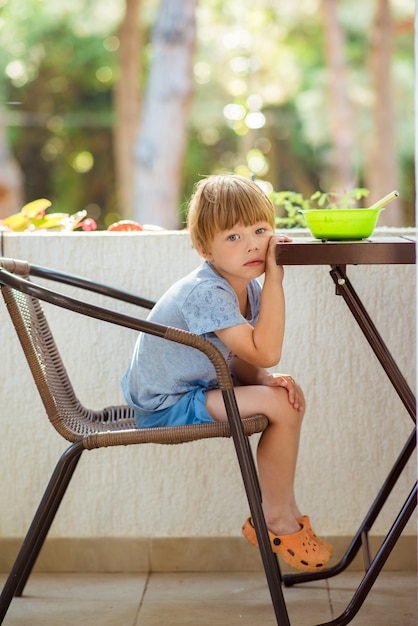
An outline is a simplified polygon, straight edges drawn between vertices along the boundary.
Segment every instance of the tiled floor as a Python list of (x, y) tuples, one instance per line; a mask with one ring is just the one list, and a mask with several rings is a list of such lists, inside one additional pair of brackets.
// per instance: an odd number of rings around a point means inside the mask
[[(276, 626), (263, 573), (205, 573), (175, 574), (157, 573), (153, 574), (32, 574), (23, 597), (14, 599), (3, 624), (7, 626), (237, 626)], [(339, 616), (345, 608), (360, 580), (362, 574), (348, 571), (331, 580), (285, 588), (284, 593), (292, 626), (312, 626), (325, 623)], [(417, 626), (416, 602), (416, 577), (414, 573), (383, 572), (357, 615), (350, 623), (356, 626)], [(0, 575), (0, 584), (4, 583), (5, 575)]]

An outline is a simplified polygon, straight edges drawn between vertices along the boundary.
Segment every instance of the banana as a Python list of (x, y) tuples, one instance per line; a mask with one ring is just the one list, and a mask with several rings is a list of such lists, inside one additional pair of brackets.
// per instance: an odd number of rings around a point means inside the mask
[(63, 221), (68, 218), (68, 213), (51, 213), (45, 215), (41, 217), (33, 218), (31, 219), (31, 223), (38, 229), (47, 229), (56, 228), (62, 225)]
[(52, 203), (48, 200), (44, 198), (38, 199), (25, 204), (21, 210), (22, 213), (31, 219), (43, 216), (45, 214), (45, 210), (50, 207)]
[(21, 212), (10, 215), (10, 216), (1, 220), (1, 224), (5, 226), (9, 229), (15, 231), (21, 232), (25, 230), (30, 224), (28, 217)]

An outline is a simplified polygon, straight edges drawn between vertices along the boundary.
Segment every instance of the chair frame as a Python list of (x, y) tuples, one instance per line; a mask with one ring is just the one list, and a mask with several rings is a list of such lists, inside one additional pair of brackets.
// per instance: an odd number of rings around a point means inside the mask
[[(13, 259), (0, 258), (0, 288), (29, 365), (50, 420), (61, 435), (71, 442), (58, 461), (0, 596), (0, 624), (2, 623), (14, 596), (21, 596), (62, 500), (83, 451), (105, 447), (146, 443), (175, 444), (210, 437), (232, 437), (251, 514), (255, 528), (261, 557), (276, 619), (278, 626), (291, 626), (282, 590), (282, 576), (276, 555), (272, 551), (267, 528), (262, 508), (260, 488), (253, 455), (249, 442), (250, 435), (264, 430), (268, 422), (264, 415), (241, 420), (235, 396), (232, 379), (226, 362), (220, 351), (210, 342), (189, 332), (160, 324), (90, 303), (47, 287), (34, 281), (33, 277), (73, 286), (149, 309), (153, 307), (154, 301), (88, 279)], [(111, 407), (107, 410), (105, 422), (100, 422), (96, 432), (77, 434), (59, 424), (60, 416), (51, 415), (51, 408), (45, 400), (45, 394), (51, 393), (49, 389), (41, 389), (36, 369), (30, 354), (33, 349), (19, 310), (19, 300), (23, 299), (27, 305), (38, 307), (36, 315), (45, 316), (40, 302), (45, 302), (91, 318), (153, 335), (198, 349), (208, 357), (214, 366), (223, 398), (228, 419), (226, 423), (215, 423), (163, 428), (139, 429), (132, 424), (133, 414), (128, 415), (128, 427), (111, 429), (123, 411), (129, 411), (128, 407)], [(48, 325), (47, 332), (60, 359)]]

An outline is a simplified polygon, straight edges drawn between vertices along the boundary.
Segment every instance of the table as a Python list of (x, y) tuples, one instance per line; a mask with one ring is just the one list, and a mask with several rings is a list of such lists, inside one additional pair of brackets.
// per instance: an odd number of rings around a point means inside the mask
[[(405, 236), (389, 237), (381, 236), (359, 241), (336, 242), (315, 240), (306, 238), (297, 238), (292, 242), (278, 243), (276, 247), (276, 260), (278, 264), (299, 266), (314, 265), (325, 265), (331, 267), (330, 274), (335, 284), (335, 293), (343, 298), (382, 366), (412, 420), (416, 424), (416, 404), (415, 397), (355, 290), (347, 275), (347, 265), (393, 264), (415, 264), (416, 238)], [(362, 605), (413, 512), (416, 506), (417, 488), (415, 484), (375, 556), (371, 559), (368, 537), (371, 528), (413, 452), (416, 444), (416, 426), (414, 425), (412, 432), (377, 495), (342, 559), (335, 565), (319, 572), (311, 573), (291, 574), (283, 576), (284, 586), (332, 577), (340, 573), (351, 563), (361, 548), (365, 565), (365, 574), (353, 597), (343, 613), (335, 619), (318, 626), (343, 626), (351, 621)]]

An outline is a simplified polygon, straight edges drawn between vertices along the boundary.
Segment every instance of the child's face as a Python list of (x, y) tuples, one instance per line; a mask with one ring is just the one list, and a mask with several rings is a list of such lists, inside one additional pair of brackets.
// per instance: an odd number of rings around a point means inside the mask
[(250, 280), (258, 277), (264, 273), (266, 255), (269, 241), (273, 234), (272, 227), (266, 222), (258, 222), (250, 226), (245, 226), (239, 223), (230, 229), (216, 234), (206, 250), (202, 254), (215, 268), (219, 273), (230, 282), (235, 279), (241, 279)]

